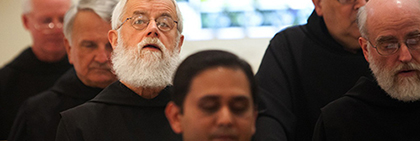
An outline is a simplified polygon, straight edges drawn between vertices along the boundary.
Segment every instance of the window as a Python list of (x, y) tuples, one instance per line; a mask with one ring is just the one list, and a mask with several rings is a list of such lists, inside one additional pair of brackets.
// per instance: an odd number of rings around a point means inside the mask
[(186, 40), (201, 40), (224, 39), (258, 38), (271, 38), (279, 31), (287, 27), (300, 24), (305, 24), (307, 19), (312, 12), (314, 7), (311, 0), (177, 0), (178, 4), (183, 15), (184, 23), (184, 34)]

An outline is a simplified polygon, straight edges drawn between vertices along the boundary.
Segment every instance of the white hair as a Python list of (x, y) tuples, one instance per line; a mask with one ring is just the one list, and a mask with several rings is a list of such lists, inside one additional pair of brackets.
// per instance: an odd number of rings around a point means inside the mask
[(117, 3), (119, 1), (117, 0), (80, 0), (78, 4), (71, 7), (66, 14), (64, 18), (64, 21), (63, 32), (66, 38), (70, 41), (70, 46), (71, 44), (71, 37), (74, 24), (74, 20), (79, 10), (80, 11), (89, 10), (93, 12), (99, 16), (105, 21), (110, 22), (112, 14), (113, 9)]
[[(22, 12), (23, 14), (27, 14), (31, 12), (33, 8), (33, 0), (24, 0), (20, 1), (22, 2)], [(73, 3), (73, 1), (71, 0), (69, 0), (70, 5), (74, 4)]]
[(365, 7), (366, 6), (363, 6), (359, 8), (357, 15), (357, 23), (361, 36), (367, 39), (368, 33), (366, 27), (367, 15), (367, 11)]
[(404, 69), (415, 70), (420, 71), (420, 65), (416, 63), (402, 63), (393, 67), (387, 68), (385, 63), (380, 60), (374, 59), (370, 51), (368, 57), (369, 61), (369, 66), (377, 81), (379, 86), (391, 97), (398, 100), (405, 102), (410, 102), (420, 100), (420, 75), (415, 75), (414, 77), (404, 78), (400, 78), (395, 74)]
[[(116, 30), (120, 24), (122, 24), (123, 19), (123, 15), (124, 15), (126, 11), (125, 10), (126, 4), (128, 0), (120, 0), (120, 1), (116, 6), (113, 12), (112, 17), (112, 29)], [(176, 2), (175, 0), (171, 0), (173, 3), (176, 9), (177, 18), (178, 18), (177, 28), (178, 34), (181, 34), (183, 30), (183, 20), (182, 15), (180, 11), (179, 7)]]

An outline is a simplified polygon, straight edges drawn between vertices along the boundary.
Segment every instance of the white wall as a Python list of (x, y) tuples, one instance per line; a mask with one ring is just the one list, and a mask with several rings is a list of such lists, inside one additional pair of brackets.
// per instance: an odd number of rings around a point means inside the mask
[(0, 0), (0, 20), (1, 18), (0, 27), (0, 66), (2, 66), (9, 62), (25, 48), (31, 44), (31, 38), (29, 32), (26, 32), (22, 25), (21, 18), (21, 0)]
[[(31, 45), (31, 38), (29, 32), (25, 31), (22, 25), (21, 20), (21, 0), (0, 0), (0, 19), (2, 19), (0, 23), (0, 66), (2, 67), (18, 55), (22, 50)], [(249, 62), (255, 71), (257, 70), (260, 63), (262, 57), (268, 44), (270, 39), (266, 38), (262, 39), (249, 39), (227, 40), (218, 40), (196, 41), (184, 41), (181, 51), (181, 58), (184, 58), (189, 55), (198, 51), (208, 49), (217, 49), (226, 50), (235, 53)]]

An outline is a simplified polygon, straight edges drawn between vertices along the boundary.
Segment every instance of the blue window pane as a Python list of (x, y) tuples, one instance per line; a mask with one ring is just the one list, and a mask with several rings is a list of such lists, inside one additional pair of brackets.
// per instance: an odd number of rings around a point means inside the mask
[(276, 33), (282, 29), (294, 25), (305, 24), (307, 19), (313, 10), (313, 6), (312, 1), (308, 0), (177, 0), (184, 19), (184, 34), (186, 40), (200, 40), (223, 39), (258, 38), (271, 38)]

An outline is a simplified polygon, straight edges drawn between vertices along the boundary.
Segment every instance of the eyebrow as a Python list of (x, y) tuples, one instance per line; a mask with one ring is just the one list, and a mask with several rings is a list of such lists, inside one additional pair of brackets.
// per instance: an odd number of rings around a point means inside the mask
[(407, 35), (407, 37), (420, 36), (420, 31), (418, 30), (414, 30), (416, 31), (409, 32)]
[(232, 99), (232, 101), (248, 101), (248, 97), (247, 97), (243, 95), (238, 95), (240, 96), (234, 96)]
[(396, 37), (394, 36), (381, 36), (375, 41), (378, 43), (386, 41), (395, 40), (396, 40)]
[(146, 14), (146, 12), (140, 11), (135, 11), (134, 10), (133, 15), (138, 15), (142, 14), (142, 15)]
[[(399, 40), (394, 36), (382, 36), (380, 37), (375, 41), (379, 43), (382, 42), (393, 40)], [(415, 30), (415, 31), (410, 32), (403, 38), (407, 38), (415, 36), (420, 36), (420, 32), (419, 30)]]
[(207, 95), (199, 99), (199, 101), (207, 101), (211, 100), (212, 101), (220, 99), (219, 98), (219, 96), (213, 95)]
[[(147, 12), (141, 11), (135, 11), (134, 10), (133, 15), (147, 15)], [(173, 19), (173, 17), (168, 13), (162, 13), (157, 17), (161, 17), (164, 16), (169, 17)]]

